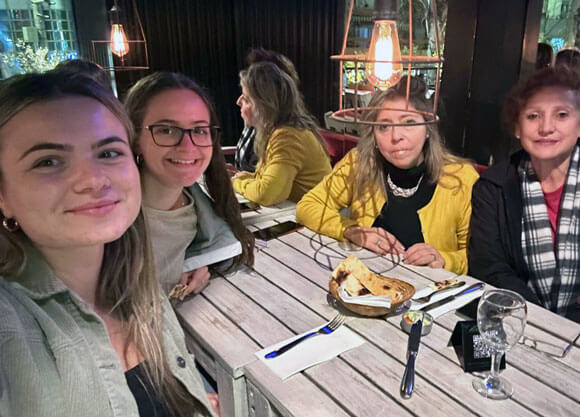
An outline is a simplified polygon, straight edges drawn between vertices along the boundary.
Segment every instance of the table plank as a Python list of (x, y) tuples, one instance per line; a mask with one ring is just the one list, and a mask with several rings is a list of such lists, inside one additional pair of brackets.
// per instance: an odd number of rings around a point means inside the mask
[[(186, 331), (212, 355), (225, 369), (230, 371), (233, 377), (237, 378), (243, 375), (243, 366), (254, 361), (253, 352), (259, 349), (258, 345), (239, 329), (238, 325), (221, 313), (217, 307), (209, 301), (212, 295), (219, 292), (225, 281), (223, 278), (214, 278), (204, 292), (180, 304), (176, 309), (178, 315)], [(222, 302), (227, 303), (226, 299), (222, 297)]]
[(301, 374), (297, 374), (280, 384), (280, 379), (270, 371), (268, 367), (260, 361), (256, 361), (246, 367), (246, 373), (249, 379), (259, 388), (262, 393), (266, 394), (278, 412), (282, 413), (285, 417), (298, 416), (337, 417), (352, 416), (344, 411), (342, 407), (336, 403), (334, 399), (325, 393), (305, 375)]
[[(544, 416), (569, 416), (574, 415), (580, 404), (576, 401), (544, 384), (538, 377), (538, 373), (536, 365), (533, 361), (529, 361), (530, 367), (528, 367), (527, 372), (523, 372), (510, 363), (511, 356), (508, 351), (508, 365), (506, 369), (502, 371), (502, 375), (513, 383), (515, 390), (513, 400)], [(455, 353), (451, 347), (447, 347), (450, 335), (449, 331), (440, 325), (433, 326), (432, 333), (423, 340), (423, 344), (459, 365), (459, 362)]]

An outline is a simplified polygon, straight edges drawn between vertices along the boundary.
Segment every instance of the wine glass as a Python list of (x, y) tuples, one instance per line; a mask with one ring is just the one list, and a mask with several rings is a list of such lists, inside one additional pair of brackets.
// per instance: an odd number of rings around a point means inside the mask
[(472, 385), (477, 392), (488, 398), (500, 400), (510, 398), (513, 393), (513, 387), (507, 380), (499, 377), (499, 372), (501, 360), (504, 353), (517, 343), (523, 334), (527, 315), (527, 306), (523, 297), (517, 293), (509, 290), (499, 289), (490, 289), (483, 294), (478, 304), (477, 317), (477, 323), (481, 338), (491, 351), (491, 371), (484, 379), (478, 378), (473, 380)]

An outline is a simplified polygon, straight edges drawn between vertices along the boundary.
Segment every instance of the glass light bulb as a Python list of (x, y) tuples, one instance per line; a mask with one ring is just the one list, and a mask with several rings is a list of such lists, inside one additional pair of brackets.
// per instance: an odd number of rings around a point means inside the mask
[[(395, 20), (377, 20), (374, 24), (367, 60), (372, 61), (401, 61), (401, 55), (398, 34)], [(380, 89), (387, 89), (392, 87), (398, 83), (402, 76), (402, 62), (366, 62), (367, 78), (370, 84)]]
[(125, 55), (129, 52), (129, 44), (125, 33), (122, 24), (112, 24), (111, 31), (111, 52), (119, 57), (123, 57)]

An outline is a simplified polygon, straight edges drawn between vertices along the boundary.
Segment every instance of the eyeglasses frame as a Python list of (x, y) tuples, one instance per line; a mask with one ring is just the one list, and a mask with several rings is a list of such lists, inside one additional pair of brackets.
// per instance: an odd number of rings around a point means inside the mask
[[(580, 332), (576, 337), (565, 346), (561, 354), (556, 354), (542, 350), (537, 347), (538, 343), (551, 344), (547, 342), (540, 341), (528, 336), (523, 336), (519, 343), (544, 354), (558, 358), (563, 359), (567, 356), (571, 349), (573, 347), (580, 337)], [(526, 343), (528, 340), (531, 344)]]
[[(213, 126), (208, 125), (206, 126), (195, 126), (192, 128), (187, 129), (172, 125), (164, 124), (153, 124), (142, 127), (142, 129), (147, 129), (150, 133), (154, 143), (158, 146), (163, 147), (174, 147), (179, 146), (182, 142), (185, 135), (187, 133), (193, 145), (200, 147), (213, 147), (214, 144), (219, 141), (219, 134), (221, 131), (221, 127), (213, 125)], [(153, 127), (168, 127), (177, 129), (181, 131), (182, 133), (181, 137), (177, 143), (173, 145), (169, 145), (159, 144), (156, 140), (153, 133)], [(196, 143), (194, 139), (192, 134), (193, 130), (198, 128), (206, 128), (210, 129), (211, 141), (211, 145), (201, 145)]]

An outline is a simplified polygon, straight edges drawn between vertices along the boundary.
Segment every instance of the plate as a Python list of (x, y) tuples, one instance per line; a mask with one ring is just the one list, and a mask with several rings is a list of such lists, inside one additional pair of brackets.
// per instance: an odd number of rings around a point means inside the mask
[(399, 287), (403, 297), (395, 303), (392, 304), (390, 308), (377, 307), (353, 304), (351, 303), (346, 303), (342, 301), (338, 294), (339, 284), (334, 279), (330, 279), (329, 284), (329, 291), (332, 296), (341, 303), (344, 307), (353, 312), (360, 315), (370, 317), (379, 317), (391, 313), (408, 300), (415, 294), (415, 290), (414, 286), (404, 281), (390, 277), (378, 276), (382, 279), (387, 281), (392, 285)]

